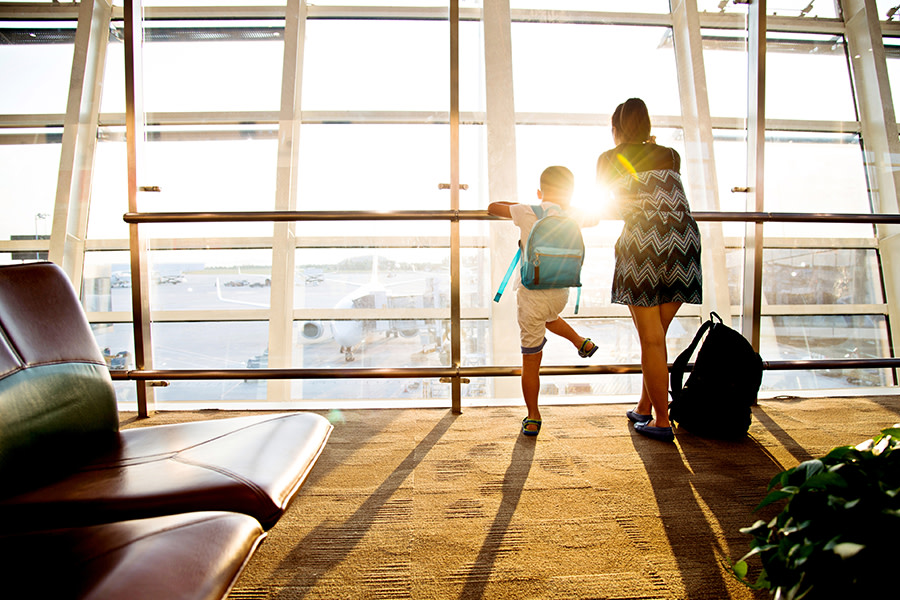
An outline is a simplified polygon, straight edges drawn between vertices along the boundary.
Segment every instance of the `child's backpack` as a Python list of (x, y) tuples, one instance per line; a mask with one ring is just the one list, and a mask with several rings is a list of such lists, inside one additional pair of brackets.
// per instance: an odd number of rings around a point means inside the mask
[(494, 300), (498, 302), (518, 261), (523, 259), (520, 271), (522, 284), (529, 289), (548, 289), (578, 287), (578, 294), (575, 310), (577, 315), (580, 302), (581, 283), (580, 276), (585, 254), (585, 249), (581, 229), (576, 221), (555, 206), (545, 210), (539, 204), (531, 207), (538, 219), (532, 227), (526, 239), (524, 250), (520, 247), (513, 259)]
[[(675, 360), (671, 369), (671, 394), (673, 399), (669, 406), (669, 418), (680, 426), (697, 435), (716, 438), (738, 438), (747, 434), (751, 421), (751, 406), (755, 404), (762, 378), (763, 362), (761, 357), (740, 333), (726, 326), (717, 313), (711, 312), (710, 319), (701, 326), (690, 345)], [(708, 330), (688, 378), (682, 388), (682, 379), (688, 363), (703, 335)]]

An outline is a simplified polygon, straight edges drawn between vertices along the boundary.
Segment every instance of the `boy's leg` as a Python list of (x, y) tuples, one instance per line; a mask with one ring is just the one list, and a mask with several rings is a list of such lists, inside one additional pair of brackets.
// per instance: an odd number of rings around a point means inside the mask
[[(541, 419), (538, 401), (540, 386), (540, 368), (543, 347), (546, 342), (547, 319), (554, 317), (562, 307), (552, 307), (548, 305), (546, 295), (542, 294), (543, 290), (529, 290), (521, 286), (517, 291), (517, 318), (520, 329), (520, 337), (522, 356), (522, 370), (521, 381), (523, 396), (528, 413), (526, 418), (538, 421)], [(530, 424), (525, 428), (535, 435), (539, 429), (538, 425)]]
[[(541, 415), (539, 409), (540, 372), (540, 366), (542, 358), (542, 352), (522, 355), (522, 371), (521, 382), (524, 401), (528, 412), (527, 419), (541, 420)], [(536, 431), (537, 427), (533, 425), (529, 425), (528, 429)]]
[[(560, 317), (553, 321), (547, 323), (546, 326), (547, 330), (570, 341), (576, 348), (580, 349), (584, 343), (586, 338), (579, 335), (564, 319)], [(593, 346), (589, 345), (585, 350), (589, 350)]]

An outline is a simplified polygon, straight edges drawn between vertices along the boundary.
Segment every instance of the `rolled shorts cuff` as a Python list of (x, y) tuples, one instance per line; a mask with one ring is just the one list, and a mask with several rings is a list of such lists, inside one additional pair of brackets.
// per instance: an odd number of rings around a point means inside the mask
[(539, 346), (529, 348), (522, 346), (521, 348), (522, 354), (536, 354), (541, 352), (543, 348), (547, 341), (546, 336), (542, 341)]

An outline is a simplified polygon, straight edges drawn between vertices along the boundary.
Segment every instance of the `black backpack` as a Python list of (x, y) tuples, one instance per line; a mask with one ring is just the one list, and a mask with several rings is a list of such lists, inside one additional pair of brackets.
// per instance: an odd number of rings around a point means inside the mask
[[(670, 376), (672, 401), (669, 406), (669, 417), (681, 427), (699, 436), (728, 439), (745, 436), (751, 423), (751, 407), (756, 403), (758, 390), (761, 384), (763, 362), (761, 357), (740, 333), (726, 326), (715, 312), (710, 312), (710, 319), (701, 326), (690, 345), (677, 357), (672, 366)], [(702, 337), (708, 331), (689, 376), (682, 388), (682, 379), (687, 365)]]

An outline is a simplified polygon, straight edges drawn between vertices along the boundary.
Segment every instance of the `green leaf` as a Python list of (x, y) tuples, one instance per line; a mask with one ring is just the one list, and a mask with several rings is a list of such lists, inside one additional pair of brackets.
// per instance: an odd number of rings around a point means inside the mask
[(856, 448), (852, 446), (844, 446), (840, 447), (837, 447), (833, 449), (825, 456), (823, 460), (830, 462), (836, 460), (841, 460), (850, 452), (855, 452)]
[(773, 544), (765, 544), (767, 545), (755, 546), (751, 550), (741, 557), (740, 561), (745, 561), (755, 555), (764, 553), (774, 549), (777, 549), (777, 545)]
[(806, 479), (808, 479), (820, 473), (824, 470), (824, 463), (820, 460), (814, 459), (812, 460), (804, 461), (795, 469), (796, 471), (804, 474)]
[(873, 446), (872, 452), (875, 456), (879, 456), (888, 449), (891, 441), (891, 438), (888, 436), (884, 436)]
[(787, 478), (790, 474), (790, 470), (786, 470), (779, 473), (772, 478), (769, 483), (767, 487), (767, 491), (772, 490), (776, 486), (785, 486)]
[(870, 450), (874, 444), (874, 439), (870, 439), (865, 441), (858, 444), (855, 449), (861, 452), (865, 452)]
[(826, 472), (821, 472), (808, 478), (800, 487), (801, 490), (814, 489), (819, 489), (824, 490), (831, 487), (847, 488), (848, 484), (845, 478), (835, 471), (828, 471)]
[(742, 560), (734, 564), (733, 569), (736, 576), (741, 580), (745, 580), (749, 570), (747, 563)]
[(810, 521), (805, 521), (798, 524), (793, 523), (789, 526), (784, 527), (779, 530), (778, 534), (782, 536), (789, 536), (792, 534), (802, 530), (810, 525)]
[(827, 551), (831, 551), (841, 542), (839, 541), (841, 537), (839, 534), (831, 539), (823, 546), (823, 550)]
[(760, 503), (754, 510), (757, 511), (766, 506), (784, 499), (789, 498), (795, 495), (799, 489), (794, 486), (788, 486), (781, 489), (770, 492)]
[(762, 520), (757, 520), (754, 524), (748, 527), (741, 528), (739, 531), (744, 534), (755, 536), (761, 536), (765, 534), (768, 530), (766, 522)]
[(755, 589), (771, 589), (771, 582), (769, 581), (767, 573), (765, 569), (763, 569), (758, 578), (755, 585)]
[(856, 555), (866, 547), (863, 545), (851, 542), (844, 542), (835, 545), (832, 549), (834, 553), (838, 554), (842, 559), (846, 559)]
[(895, 426), (883, 429), (881, 431), (882, 434), (891, 436), (892, 438), (900, 439), (900, 426), (896, 425)]

